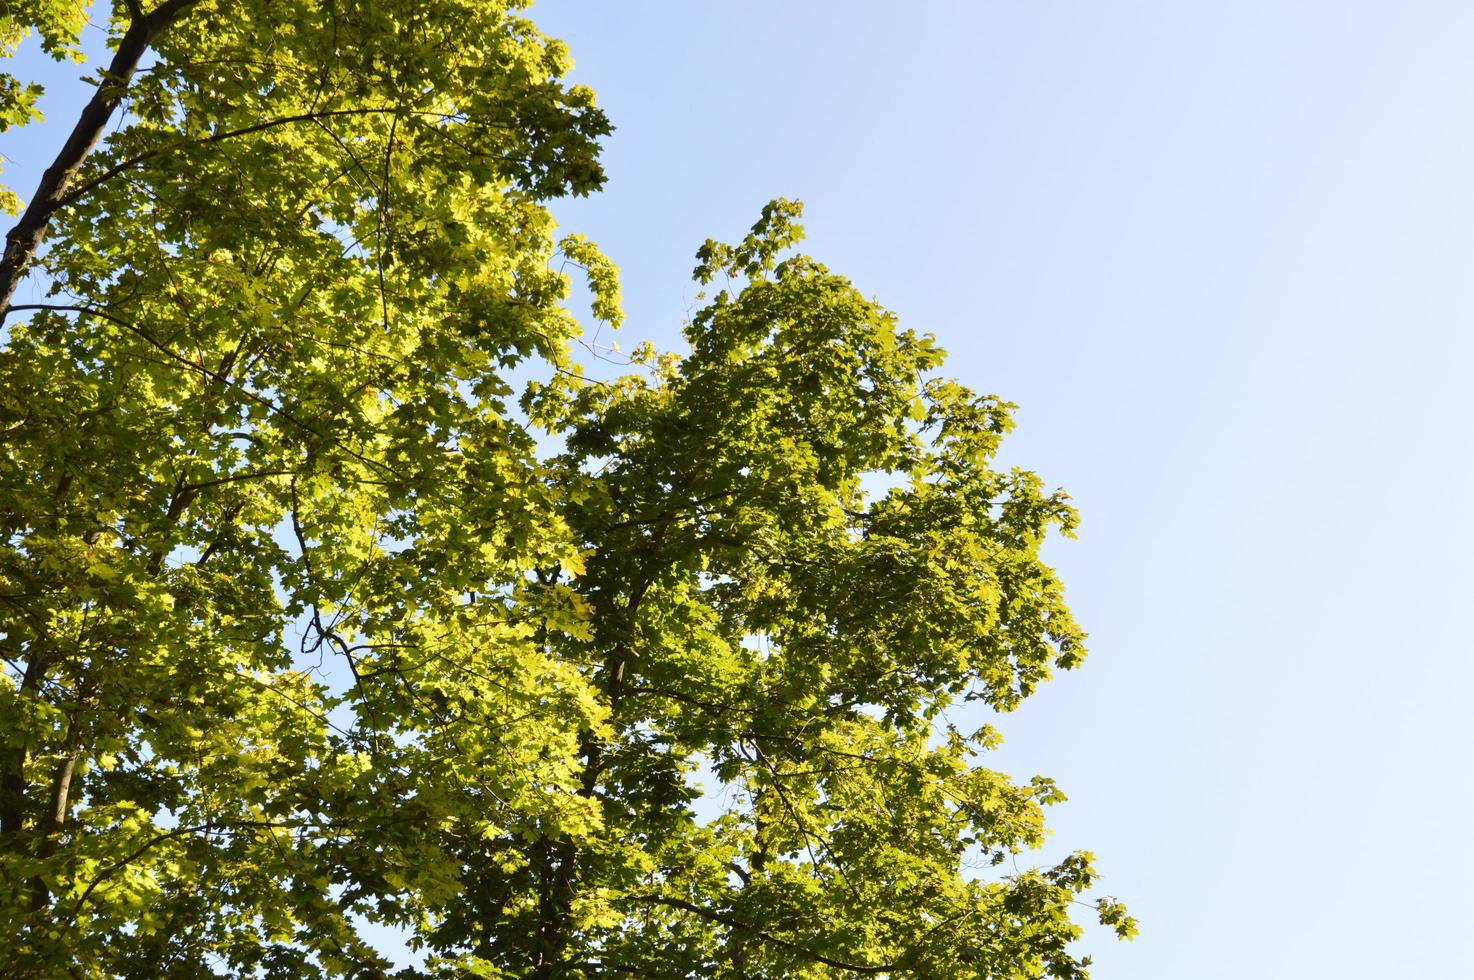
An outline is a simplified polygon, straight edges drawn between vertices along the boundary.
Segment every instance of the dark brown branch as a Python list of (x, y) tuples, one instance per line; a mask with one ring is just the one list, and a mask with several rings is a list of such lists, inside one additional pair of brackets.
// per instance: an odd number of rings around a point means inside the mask
[(109, 119), (127, 91), (128, 84), (153, 41), (198, 0), (166, 0), (149, 15), (134, 18), (121, 38), (113, 60), (104, 73), (92, 97), (82, 110), (68, 139), (43, 175), (25, 212), (7, 235), (3, 256), (0, 260), (0, 322), (9, 310), (9, 304), (22, 278), (44, 239), (51, 217), (64, 203), (67, 185), (101, 137)]

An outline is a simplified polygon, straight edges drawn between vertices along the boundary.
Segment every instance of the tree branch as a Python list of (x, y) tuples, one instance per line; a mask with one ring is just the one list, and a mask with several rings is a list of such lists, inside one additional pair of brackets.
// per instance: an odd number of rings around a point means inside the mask
[(52, 215), (65, 201), (66, 186), (100, 139), (108, 120), (126, 93), (128, 84), (153, 41), (198, 0), (167, 0), (147, 16), (135, 16), (120, 40), (115, 56), (104, 73), (92, 97), (82, 110), (68, 139), (45, 172), (25, 212), (7, 234), (3, 255), (0, 259), (0, 322), (9, 310), (9, 303), (44, 238)]

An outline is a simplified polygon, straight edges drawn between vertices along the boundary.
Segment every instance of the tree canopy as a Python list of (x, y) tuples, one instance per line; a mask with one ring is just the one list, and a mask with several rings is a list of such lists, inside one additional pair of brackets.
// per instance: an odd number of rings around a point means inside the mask
[[(16, 216), (0, 267), (0, 656), (0, 913), (5, 972), (65, 976), (383, 976), (395, 969), (374, 946), (381, 926), (405, 931), (426, 960), (402, 976), (1083, 977), (1074, 908), (1095, 879), (1088, 853), (1021, 872), (1010, 859), (1043, 841), (1043, 806), (1063, 798), (1047, 778), (1018, 783), (980, 763), (996, 732), (948, 724), (946, 706), (968, 699), (1005, 711), (1083, 655), (1083, 637), (1038, 549), (1047, 534), (1075, 527), (1068, 499), (1030, 473), (993, 464), (1013, 406), (939, 376), (942, 351), (821, 264), (797, 253), (799, 206), (775, 200), (741, 242), (701, 247), (695, 277), (713, 293), (685, 327), (687, 352), (636, 348), (626, 376), (595, 380), (580, 369), (566, 264), (585, 272), (598, 320), (621, 319), (615, 266), (581, 235), (559, 236), (547, 201), (602, 186), (597, 142), (612, 128), (588, 89), (566, 83), (568, 52), (498, 0), (165, 0), (152, 7), (128, 0), (111, 12), (112, 60), (37, 189), (0, 200)], [(33, 31), (56, 58), (79, 56), (80, 0), (18, 0), (0, 14), (6, 53)], [(35, 83), (0, 74), (0, 129), (38, 123)], [(1095, 915), (1127, 937), (1135, 926), (1114, 899), (1087, 899)]]

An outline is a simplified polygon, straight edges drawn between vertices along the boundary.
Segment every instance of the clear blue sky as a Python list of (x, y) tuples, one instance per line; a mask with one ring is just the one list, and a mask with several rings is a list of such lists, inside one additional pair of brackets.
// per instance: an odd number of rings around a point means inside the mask
[[(1473, 973), (1465, 952), (1474, 905), (1474, 772), (1465, 756), (1474, 742), (1474, 647), (1463, 619), (1474, 595), (1471, 438), (1474, 396), (1474, 3), (1334, 0), (884, 3), (543, 0), (532, 16), (565, 40), (620, 130), (608, 142), (609, 189), (557, 209), (565, 224), (598, 240), (622, 264), (630, 320), (620, 339), (671, 345), (696, 289), (686, 279), (704, 237), (739, 237), (771, 196), (805, 199), (810, 251), (951, 350), (950, 373), (1022, 406), (1008, 458), (1071, 490), (1086, 517), (1080, 540), (1050, 549), (1092, 640), (1092, 659), (998, 723), (1009, 739), (995, 764), (1019, 775), (1054, 775), (1072, 799), (1053, 811), (1054, 850), (1094, 849), (1111, 891), (1143, 921), (1135, 944), (1092, 938), (1101, 980), (1457, 977)], [(17, 185), (53, 152), (39, 135), (0, 144)]]

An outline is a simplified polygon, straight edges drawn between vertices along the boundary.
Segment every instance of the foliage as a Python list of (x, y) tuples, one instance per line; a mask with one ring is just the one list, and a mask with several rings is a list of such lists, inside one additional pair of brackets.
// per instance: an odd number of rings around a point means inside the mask
[[(688, 355), (637, 350), (631, 376), (593, 382), (573, 363), (564, 260), (586, 269), (600, 319), (619, 321), (615, 267), (581, 235), (558, 238), (545, 201), (602, 185), (596, 141), (610, 129), (588, 90), (564, 84), (568, 55), (506, 4), (482, 0), (171, 2), (151, 12), (120, 3), (111, 28), (121, 53), (146, 21), (151, 61), (100, 80), (128, 117), (26, 212), (46, 248), (6, 251), (50, 284), (48, 302), (11, 304), (0, 360), (0, 654), (0, 900), (7, 968), (23, 976), (384, 976), (368, 922), (407, 929), (429, 960), (405, 976), (1083, 976), (1068, 907), (1095, 880), (1088, 854), (1022, 873), (978, 872), (1042, 842), (1042, 806), (1063, 798), (1048, 779), (1019, 784), (977, 763), (996, 735), (946, 725), (943, 709), (963, 697), (1006, 710), (1084, 649), (1039, 543), (1075, 515), (1031, 473), (990, 468), (1012, 406), (934, 376), (942, 353), (818, 263), (791, 254), (798, 206), (776, 201), (741, 244), (703, 246), (697, 278), (728, 283), (687, 325)], [(32, 27), (59, 56), (74, 49), (80, 6), (48, 0), (8, 6), (0, 21), (7, 51)], [(31, 120), (30, 87), (3, 76), (0, 123)], [(1126, 936), (1135, 928), (1118, 903), (1099, 903), (1100, 918)], [(514, 389), (519, 365), (544, 365), (549, 379)]]

